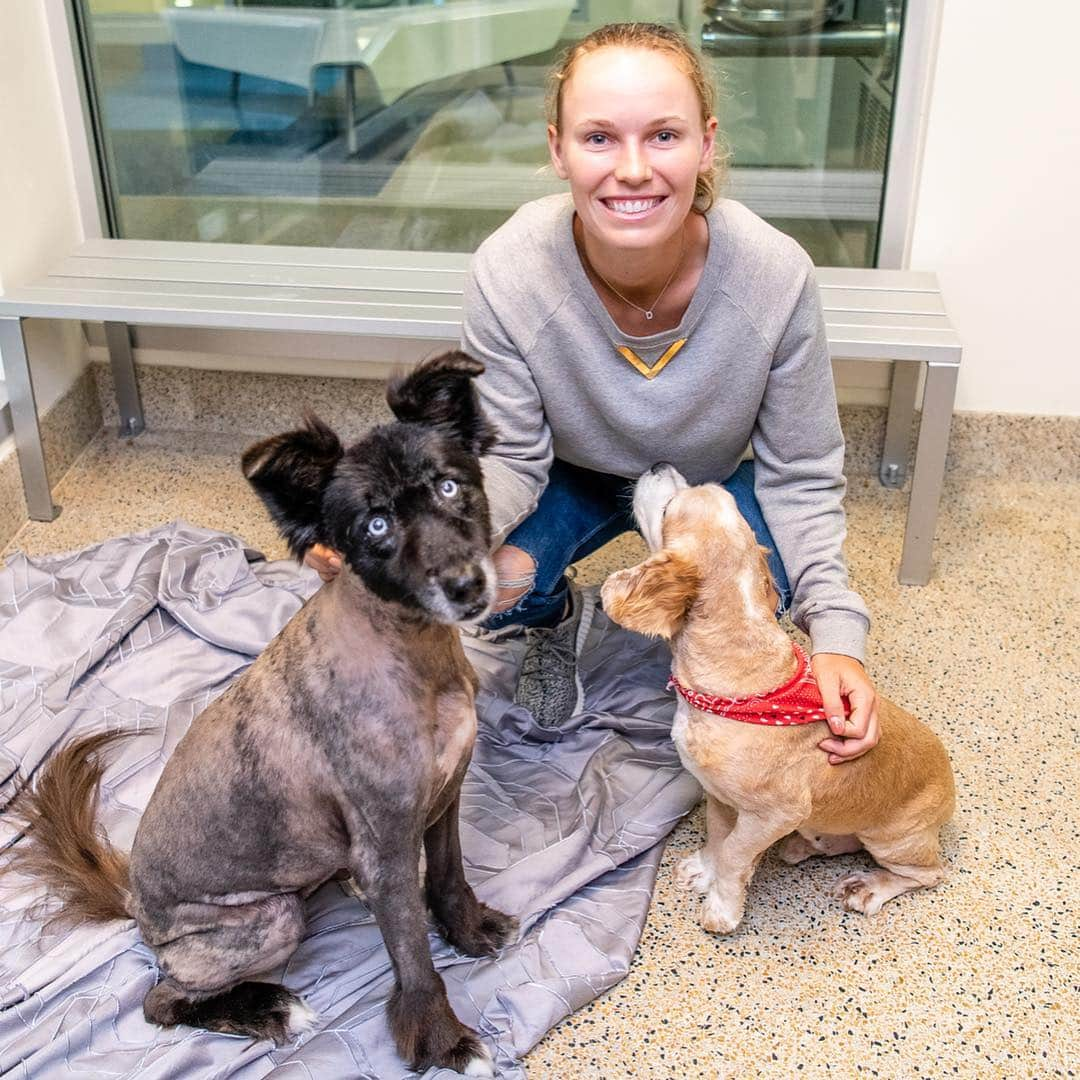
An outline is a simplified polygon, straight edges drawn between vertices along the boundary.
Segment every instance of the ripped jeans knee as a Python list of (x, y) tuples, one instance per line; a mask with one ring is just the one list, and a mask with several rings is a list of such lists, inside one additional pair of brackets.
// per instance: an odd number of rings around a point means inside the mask
[(498, 578), (496, 582), (497, 589), (495, 602), (492, 608), (492, 614), (500, 614), (513, 608), (522, 600), (534, 590), (536, 575), (535, 569), (531, 574), (524, 575), (511, 579)]
[(521, 548), (503, 547), (496, 552), (494, 557), (496, 572), (496, 598), (492, 610), (493, 615), (501, 614), (514, 608), (534, 590), (537, 576), (537, 567), (535, 559)]

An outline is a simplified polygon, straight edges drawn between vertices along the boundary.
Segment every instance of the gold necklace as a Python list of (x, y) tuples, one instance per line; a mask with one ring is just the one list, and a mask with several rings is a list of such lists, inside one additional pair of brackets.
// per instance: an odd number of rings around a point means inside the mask
[(587, 257), (583, 244), (581, 250), (590, 268), (607, 288), (622, 301), (640, 312), (650, 321), (654, 318), (655, 309), (681, 267), (685, 253), (685, 225), (681, 237), (680, 256), (671, 274), (652, 304), (647, 308), (641, 306), (628, 299), (605, 279)]

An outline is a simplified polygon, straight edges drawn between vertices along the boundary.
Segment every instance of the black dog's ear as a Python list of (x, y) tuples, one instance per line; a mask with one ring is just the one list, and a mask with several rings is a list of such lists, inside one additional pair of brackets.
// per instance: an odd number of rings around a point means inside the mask
[(472, 381), (485, 370), (483, 363), (457, 350), (445, 353), (422, 362), (409, 374), (392, 380), (387, 389), (387, 402), (398, 420), (443, 428), (452, 436), (465, 444), (473, 454), (482, 454), (495, 442), (495, 432), (483, 415)]
[(321, 525), (321, 504), (323, 493), (343, 452), (342, 444), (333, 430), (311, 413), (304, 416), (304, 428), (273, 436), (248, 448), (242, 455), (243, 473), (267, 507), (294, 555), (300, 560), (312, 545), (323, 540)]

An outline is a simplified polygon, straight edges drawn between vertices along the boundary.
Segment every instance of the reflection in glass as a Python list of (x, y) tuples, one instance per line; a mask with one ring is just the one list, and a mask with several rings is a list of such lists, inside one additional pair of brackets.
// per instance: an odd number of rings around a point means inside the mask
[(703, 8), (682, 0), (573, 0), (448, 0), (439, 3), (367, 0), (79, 0), (108, 170), (109, 199), (119, 235), (127, 237), (416, 250), (470, 251), (524, 201), (565, 187), (547, 168), (543, 77), (560, 49), (604, 22), (654, 20), (682, 28), (705, 52), (722, 90), (721, 122), (734, 154), (727, 191), (800, 240), (821, 265), (873, 264), (892, 109), (901, 12), (899, 0), (714, 0)]

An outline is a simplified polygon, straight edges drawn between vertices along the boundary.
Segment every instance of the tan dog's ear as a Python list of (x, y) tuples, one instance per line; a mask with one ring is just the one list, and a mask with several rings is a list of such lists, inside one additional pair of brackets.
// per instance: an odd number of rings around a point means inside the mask
[(647, 636), (671, 638), (677, 633), (700, 588), (700, 576), (695, 565), (682, 556), (664, 549), (637, 566), (614, 573), (607, 578), (601, 590), (604, 611), (613, 621), (626, 628)]

